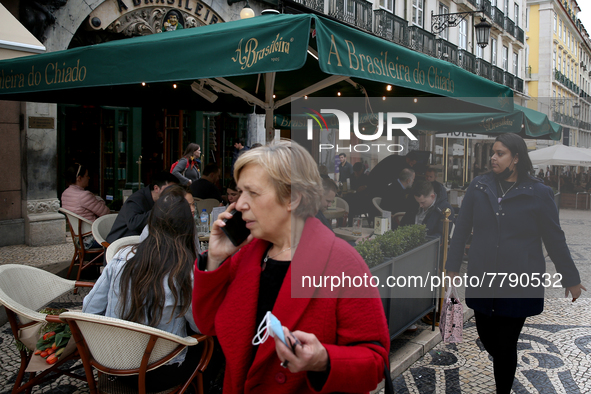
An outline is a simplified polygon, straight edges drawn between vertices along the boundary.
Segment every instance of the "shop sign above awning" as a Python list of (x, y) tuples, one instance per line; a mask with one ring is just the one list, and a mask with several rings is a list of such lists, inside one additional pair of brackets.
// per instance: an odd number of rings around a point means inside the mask
[[(417, 52), (316, 15), (301, 14), (296, 15), (263, 15), (254, 18), (109, 42), (101, 44), (0, 62), (0, 99), (35, 101), (35, 93), (68, 90), (82, 100), (89, 95), (81, 95), (79, 89), (135, 85), (143, 83), (178, 82), (216, 79), (227, 87), (231, 85), (234, 92), (241, 88), (240, 77), (264, 74), (287, 73), (292, 88), (289, 97), (312, 85), (302, 86), (302, 80), (318, 73), (319, 88), (347, 79), (366, 80), (398, 86), (424, 94), (453, 97), (495, 97), (497, 110), (513, 111), (512, 90), (471, 73), (455, 65)], [(286, 104), (287, 96), (281, 103), (265, 98), (263, 104), (272, 108)], [(311, 68), (308, 52), (319, 58)], [(44, 94), (42, 100), (52, 100), (52, 95)], [(103, 97), (103, 104), (109, 105), (109, 97)]]

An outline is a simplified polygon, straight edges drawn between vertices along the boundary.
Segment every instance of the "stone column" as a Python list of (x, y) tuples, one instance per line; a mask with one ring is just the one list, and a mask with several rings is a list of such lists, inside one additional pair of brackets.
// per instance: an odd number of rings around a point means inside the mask
[(60, 205), (57, 194), (57, 105), (53, 104), (23, 102), (21, 111), (24, 115), (25, 126), (21, 133), (22, 181), (22, 208), (25, 221), (25, 243), (30, 246), (38, 246), (65, 243), (65, 217), (58, 212)]

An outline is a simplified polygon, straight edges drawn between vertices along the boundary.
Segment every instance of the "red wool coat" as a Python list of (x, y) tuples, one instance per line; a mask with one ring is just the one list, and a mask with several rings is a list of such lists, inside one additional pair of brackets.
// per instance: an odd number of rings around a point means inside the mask
[[(384, 365), (389, 353), (389, 334), (382, 305), (377, 289), (373, 288), (369, 290), (375, 298), (291, 298), (292, 267), (305, 264), (313, 276), (347, 267), (347, 275), (370, 275), (367, 265), (353, 248), (335, 235), (315, 218), (309, 218), (306, 222), (303, 234), (272, 311), (282, 324), (292, 331), (298, 330), (315, 334), (327, 350), (331, 365), (330, 372), (321, 392), (366, 393), (374, 389), (383, 378)], [(202, 272), (196, 266), (193, 297), (193, 313), (196, 324), (202, 333), (209, 335), (217, 335), (226, 357), (226, 369), (224, 383), (224, 394), (247, 393), (299, 394), (316, 392), (309, 383), (307, 372), (293, 373), (281, 367), (272, 337), (260, 346), (253, 361), (254, 348), (251, 343), (256, 331), (255, 326), (262, 258), (269, 245), (266, 241), (254, 240), (225, 262), (216, 271)], [(379, 341), (383, 346), (368, 344), (345, 346), (352, 343)]]

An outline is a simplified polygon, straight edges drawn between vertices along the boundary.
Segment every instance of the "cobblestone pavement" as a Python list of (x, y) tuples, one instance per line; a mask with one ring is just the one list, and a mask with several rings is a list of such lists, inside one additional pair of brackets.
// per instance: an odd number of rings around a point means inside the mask
[[(560, 217), (573, 257), (581, 273), (582, 281), (590, 291), (575, 303), (570, 302), (559, 289), (548, 291), (544, 314), (527, 319), (519, 341), (518, 354), (519, 363), (514, 388), (515, 394), (582, 394), (591, 393), (591, 283), (591, 243), (589, 239), (591, 224), (591, 211), (561, 210)], [(465, 323), (463, 343), (455, 345), (439, 344), (394, 380), (395, 392), (401, 394), (438, 394), (495, 393), (492, 363), (479, 340), (473, 320)], [(71, 259), (73, 252), (71, 244), (63, 244), (50, 247), (32, 248), (21, 246), (0, 248), (0, 264), (13, 262), (34, 265), (48, 264)], [(9, 325), (5, 324), (0, 329), (0, 394), (10, 393), (19, 365), (19, 359)], [(59, 380), (35, 388), (32, 393), (89, 393), (86, 383), (62, 376)], [(80, 307), (82, 300), (88, 289), (83, 289), (79, 295), (66, 294), (51, 306), (71, 308)], [(553, 264), (549, 261), (548, 272), (554, 272)], [(401, 336), (392, 343), (400, 341)]]
[[(552, 289), (546, 292), (545, 310), (542, 314), (527, 319), (518, 344), (518, 365), (513, 390), (515, 394), (580, 394), (591, 393), (591, 242), (591, 211), (562, 210), (559, 216), (574, 260), (581, 274), (582, 283), (590, 290), (574, 303), (564, 297), (564, 289)], [(427, 394), (495, 393), (492, 361), (479, 340), (474, 320), (470, 319), (464, 326), (464, 342), (456, 345), (440, 343), (394, 380), (395, 393)], [(548, 257), (548, 272), (555, 273), (554, 266)]]

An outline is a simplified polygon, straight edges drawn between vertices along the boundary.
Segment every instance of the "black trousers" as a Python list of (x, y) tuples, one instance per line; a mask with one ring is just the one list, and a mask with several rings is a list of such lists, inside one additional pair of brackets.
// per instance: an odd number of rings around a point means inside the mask
[(525, 322), (525, 318), (516, 318), (500, 316), (488, 316), (479, 312), (475, 311), (475, 316), (477, 331), (484, 346), (487, 351), (493, 358), (494, 376), (497, 390), (497, 394), (509, 394), (511, 390), (515, 375), (517, 364), (517, 344), (519, 336)]

